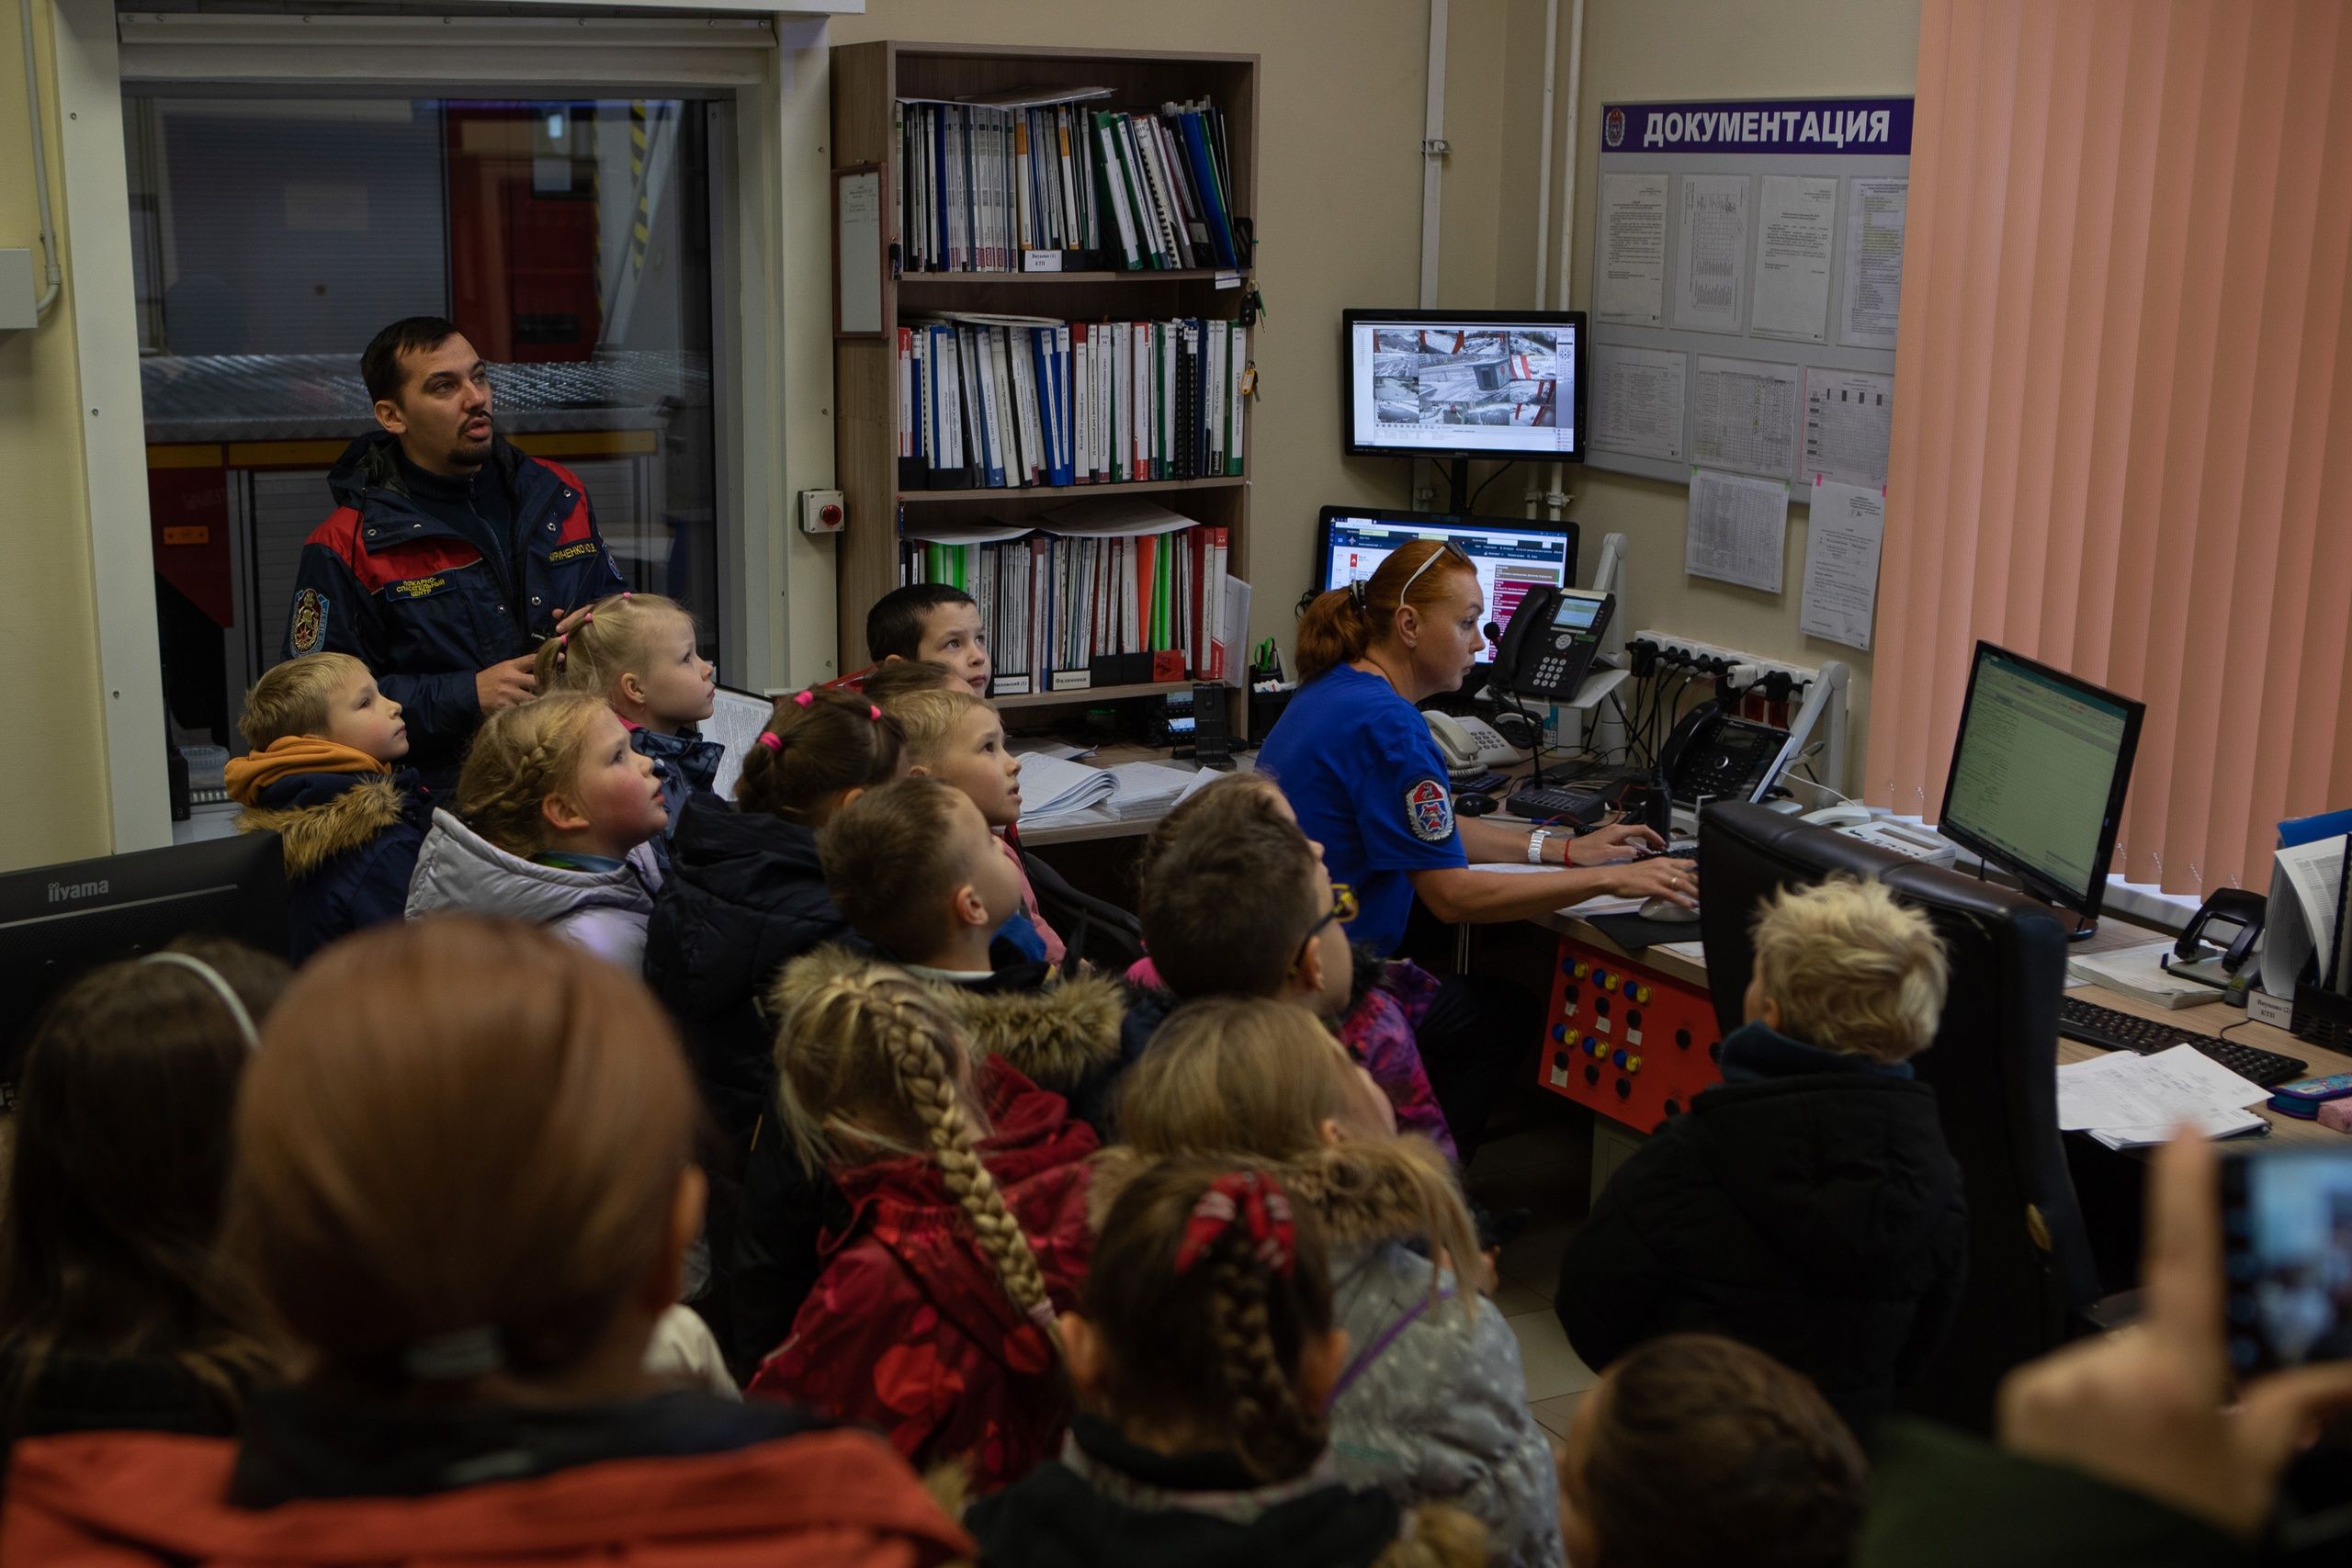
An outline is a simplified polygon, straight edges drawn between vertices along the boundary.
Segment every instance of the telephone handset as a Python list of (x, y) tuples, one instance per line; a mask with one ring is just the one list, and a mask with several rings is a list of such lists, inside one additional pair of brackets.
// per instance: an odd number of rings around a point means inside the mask
[(1682, 717), (1662, 750), (1659, 762), (1675, 804), (1694, 807), (1704, 801), (1718, 799), (1755, 800), (1779, 778), (1790, 740), (1789, 731), (1730, 716), (1712, 700)]
[(1512, 746), (1494, 728), (1474, 717), (1450, 716), (1432, 709), (1423, 710), (1423, 716), (1446, 761), (1450, 775), (1467, 780), (1495, 770), (1525, 761), (1531, 753)]
[(1498, 691), (1553, 701), (1570, 699), (1577, 693), (1600, 646), (1615, 607), (1614, 595), (1539, 583), (1527, 588), (1501, 635), (1490, 683)]

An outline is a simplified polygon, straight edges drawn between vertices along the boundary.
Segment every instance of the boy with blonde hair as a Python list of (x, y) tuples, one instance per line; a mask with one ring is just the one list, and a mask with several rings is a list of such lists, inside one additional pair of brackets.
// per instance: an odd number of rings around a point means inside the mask
[(1914, 1077), (1909, 1059), (1933, 1042), (1948, 986), (1948, 960), (1928, 921), (1878, 885), (1842, 879), (1778, 894), (1755, 925), (1755, 972), (1745, 997), (1746, 1023), (1721, 1043), (1722, 1085), (1702, 1092), (1618, 1170), (1564, 1257), (1555, 1307), (1578, 1356), (1598, 1370), (1652, 1337), (1681, 1331), (1717, 1332), (1757, 1348), (1809, 1377), (1858, 1430), (1885, 1412), (1941, 1344), (1957, 1305), (1966, 1265), (1967, 1224), (1962, 1176), (1943, 1140), (1934, 1092)]
[(297, 963), (342, 934), (402, 916), (408, 886), (432, 810), (412, 771), (393, 769), (410, 749), (401, 705), (383, 695), (366, 664), (347, 654), (320, 653), (290, 659), (267, 671), (248, 693), (240, 726), (251, 750), (227, 763), (226, 784), (231, 797), (245, 807), (235, 821), (239, 831), (275, 831), (281, 837), (288, 894), (289, 957)]

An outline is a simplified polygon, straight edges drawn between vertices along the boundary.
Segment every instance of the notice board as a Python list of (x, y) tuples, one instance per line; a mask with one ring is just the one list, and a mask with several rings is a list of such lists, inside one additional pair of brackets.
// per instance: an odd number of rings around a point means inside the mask
[(1588, 458), (1589, 466), (1688, 484), (1694, 468), (1786, 480), (1802, 504), (1816, 479), (1883, 490), (1892, 400), (1895, 320), (1899, 306), (1913, 104), (1907, 97), (1604, 105), (1598, 173), (1591, 280)]

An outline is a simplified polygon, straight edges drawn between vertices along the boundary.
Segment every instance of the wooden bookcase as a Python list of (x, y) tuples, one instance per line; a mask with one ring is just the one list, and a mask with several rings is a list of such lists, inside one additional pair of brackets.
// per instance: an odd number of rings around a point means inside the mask
[[(1106, 485), (899, 491), (897, 467), (896, 334), (900, 312), (975, 311), (1056, 316), (1076, 321), (1186, 317), (1227, 320), (1238, 318), (1252, 281), (1219, 288), (1215, 269), (1040, 273), (912, 273), (884, 279), (881, 338), (840, 338), (834, 343), (836, 472), (850, 522), (836, 542), (841, 669), (865, 665), (864, 621), (872, 604), (897, 585), (900, 517), (935, 524), (996, 520), (1017, 525), (1054, 506), (1101, 493), (1147, 495), (1202, 523), (1228, 529), (1228, 572), (1249, 579), (1249, 468), (1258, 454), (1244, 400), (1243, 476)], [(1226, 117), (1236, 218), (1256, 217), (1257, 57), (922, 44), (885, 40), (837, 47), (831, 51), (832, 164), (837, 168), (876, 163), (890, 164), (884, 243), (896, 247), (899, 170), (893, 105), (902, 96), (946, 98), (1048, 85), (1101, 85), (1114, 96), (1085, 107), (1140, 110), (1165, 103), (1209, 96)], [(1186, 688), (1178, 683), (1107, 687), (996, 698), (1003, 707), (1075, 706)], [(1231, 711), (1236, 736), (1246, 722), (1246, 693), (1236, 691)], [(1246, 626), (1228, 652), (1247, 659)]]

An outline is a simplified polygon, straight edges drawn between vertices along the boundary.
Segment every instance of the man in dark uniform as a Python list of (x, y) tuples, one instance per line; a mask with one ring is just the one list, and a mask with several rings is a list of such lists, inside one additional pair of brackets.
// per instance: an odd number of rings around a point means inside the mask
[(488, 367), (452, 322), (416, 316), (386, 326), (367, 347), (360, 367), (381, 430), (355, 440), (328, 477), (338, 509), (311, 535), (303, 549), (283, 655), (335, 650), (359, 657), (376, 675), (380, 691), (404, 708), (412, 742), (411, 761), (432, 790), (448, 792), (469, 739), (484, 715), (533, 697), (532, 652), (569, 614), (627, 586), (596, 530), (586, 490), (568, 468), (527, 455), (494, 435)]

